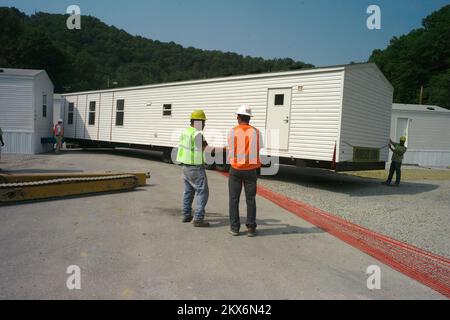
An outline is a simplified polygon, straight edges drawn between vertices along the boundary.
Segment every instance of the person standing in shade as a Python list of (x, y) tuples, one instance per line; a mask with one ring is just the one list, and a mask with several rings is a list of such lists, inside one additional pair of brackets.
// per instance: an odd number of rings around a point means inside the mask
[(56, 154), (59, 154), (62, 146), (62, 142), (64, 134), (63, 127), (63, 120), (61, 119), (59, 119), (57, 124), (55, 125), (54, 130), (54, 135), (56, 144), (56, 148), (55, 150)]
[[(203, 110), (197, 110), (191, 113), (190, 125), (181, 135), (178, 147), (177, 162), (183, 165), (184, 183), (183, 212), (182, 223), (190, 223), (194, 218), (194, 227), (209, 227), (209, 223), (205, 221), (205, 208), (207, 204), (209, 196), (209, 190), (207, 177), (205, 168), (204, 151), (208, 145), (203, 136), (203, 131), (207, 119)], [(195, 195), (197, 196), (195, 217), (192, 217), (192, 206)]]
[(256, 236), (256, 230), (257, 226), (256, 219), (256, 203), (257, 183), (258, 169), (261, 168), (260, 151), (263, 146), (260, 131), (249, 124), (252, 117), (252, 111), (250, 107), (246, 105), (242, 105), (236, 113), (237, 117), (238, 125), (230, 131), (228, 138), (228, 159), (231, 166), (229, 178), (229, 205), (230, 227), (229, 233), (234, 236), (239, 236), (240, 224), (239, 204), (242, 188), (244, 186), (247, 206), (247, 219), (246, 224), (249, 238)]
[(3, 138), (3, 133), (1, 127), (0, 129), (0, 161), (1, 159), (1, 150), (3, 146), (4, 148), (5, 144)]
[(394, 186), (399, 187), (401, 180), (401, 168), (404, 155), (408, 149), (405, 145), (406, 141), (406, 137), (402, 136), (400, 139), (400, 143), (396, 143), (391, 140), (389, 142), (389, 147), (393, 154), (390, 167), (388, 179), (384, 184), (390, 186), (393, 178), (394, 172), (396, 175), (396, 181)]

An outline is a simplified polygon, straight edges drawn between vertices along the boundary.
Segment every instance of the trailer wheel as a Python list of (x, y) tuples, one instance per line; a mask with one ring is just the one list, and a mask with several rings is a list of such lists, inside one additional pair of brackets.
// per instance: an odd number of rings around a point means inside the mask
[(164, 151), (163, 152), (163, 162), (169, 164), (174, 164), (173, 160), (171, 160), (176, 158), (177, 150), (177, 148), (170, 148), (172, 149), (167, 149)]

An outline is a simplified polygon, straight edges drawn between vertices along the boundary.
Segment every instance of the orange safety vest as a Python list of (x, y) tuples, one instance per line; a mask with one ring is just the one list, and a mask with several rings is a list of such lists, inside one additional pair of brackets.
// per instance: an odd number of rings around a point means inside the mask
[(237, 170), (253, 170), (261, 167), (260, 154), (260, 134), (259, 130), (249, 125), (239, 125), (232, 129), (229, 134), (228, 139), (229, 161), (232, 167)]
[[(63, 136), (63, 129), (62, 125), (56, 124), (54, 127), (54, 135), (57, 136)], [(58, 132), (58, 130), (59, 131), (59, 135)], [(58, 129), (59, 126), (59, 130)]]

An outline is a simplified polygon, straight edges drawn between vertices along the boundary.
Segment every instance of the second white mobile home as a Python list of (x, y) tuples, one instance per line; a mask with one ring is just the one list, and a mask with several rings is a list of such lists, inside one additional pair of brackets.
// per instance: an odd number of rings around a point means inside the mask
[(126, 146), (162, 150), (176, 147), (179, 132), (188, 125), (190, 113), (195, 109), (204, 109), (208, 118), (205, 135), (211, 145), (219, 147), (226, 145), (226, 131), (236, 125), (235, 111), (242, 104), (249, 104), (255, 113), (251, 123), (263, 132), (277, 132), (280, 138), (275, 142), (267, 138), (263, 155), (278, 155), (283, 163), (312, 166), (340, 170), (383, 168), (388, 156), (387, 143), (390, 131), (393, 88), (375, 64), (369, 63), (284, 72), (230, 77), (76, 93), (63, 95), (65, 133), (68, 141), (75, 141), (83, 145), (112, 146)]
[(407, 144), (408, 150), (405, 155), (404, 162), (406, 164), (425, 166), (446, 167), (450, 166), (450, 110), (445, 109), (438, 106), (402, 104), (393, 104), (391, 135), (398, 142), (401, 136), (407, 136)]

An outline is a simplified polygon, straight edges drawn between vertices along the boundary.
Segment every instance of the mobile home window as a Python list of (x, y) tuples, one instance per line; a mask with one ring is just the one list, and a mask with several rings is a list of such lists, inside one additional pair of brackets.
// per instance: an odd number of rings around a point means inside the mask
[(95, 101), (91, 101), (89, 105), (89, 117), (88, 121), (89, 125), (95, 125), (95, 121), (96, 107), (96, 103)]
[(124, 100), (117, 100), (116, 111), (116, 126), (123, 126), (124, 122)]
[(283, 106), (284, 104), (284, 94), (276, 94), (275, 97), (275, 106)]
[(45, 118), (47, 117), (47, 95), (43, 95), (43, 99), (42, 112), (42, 117)]
[(72, 125), (74, 120), (74, 103), (69, 103), (68, 110), (68, 125)]
[(171, 116), (172, 114), (172, 105), (170, 104), (164, 104), (163, 107), (163, 116)]

